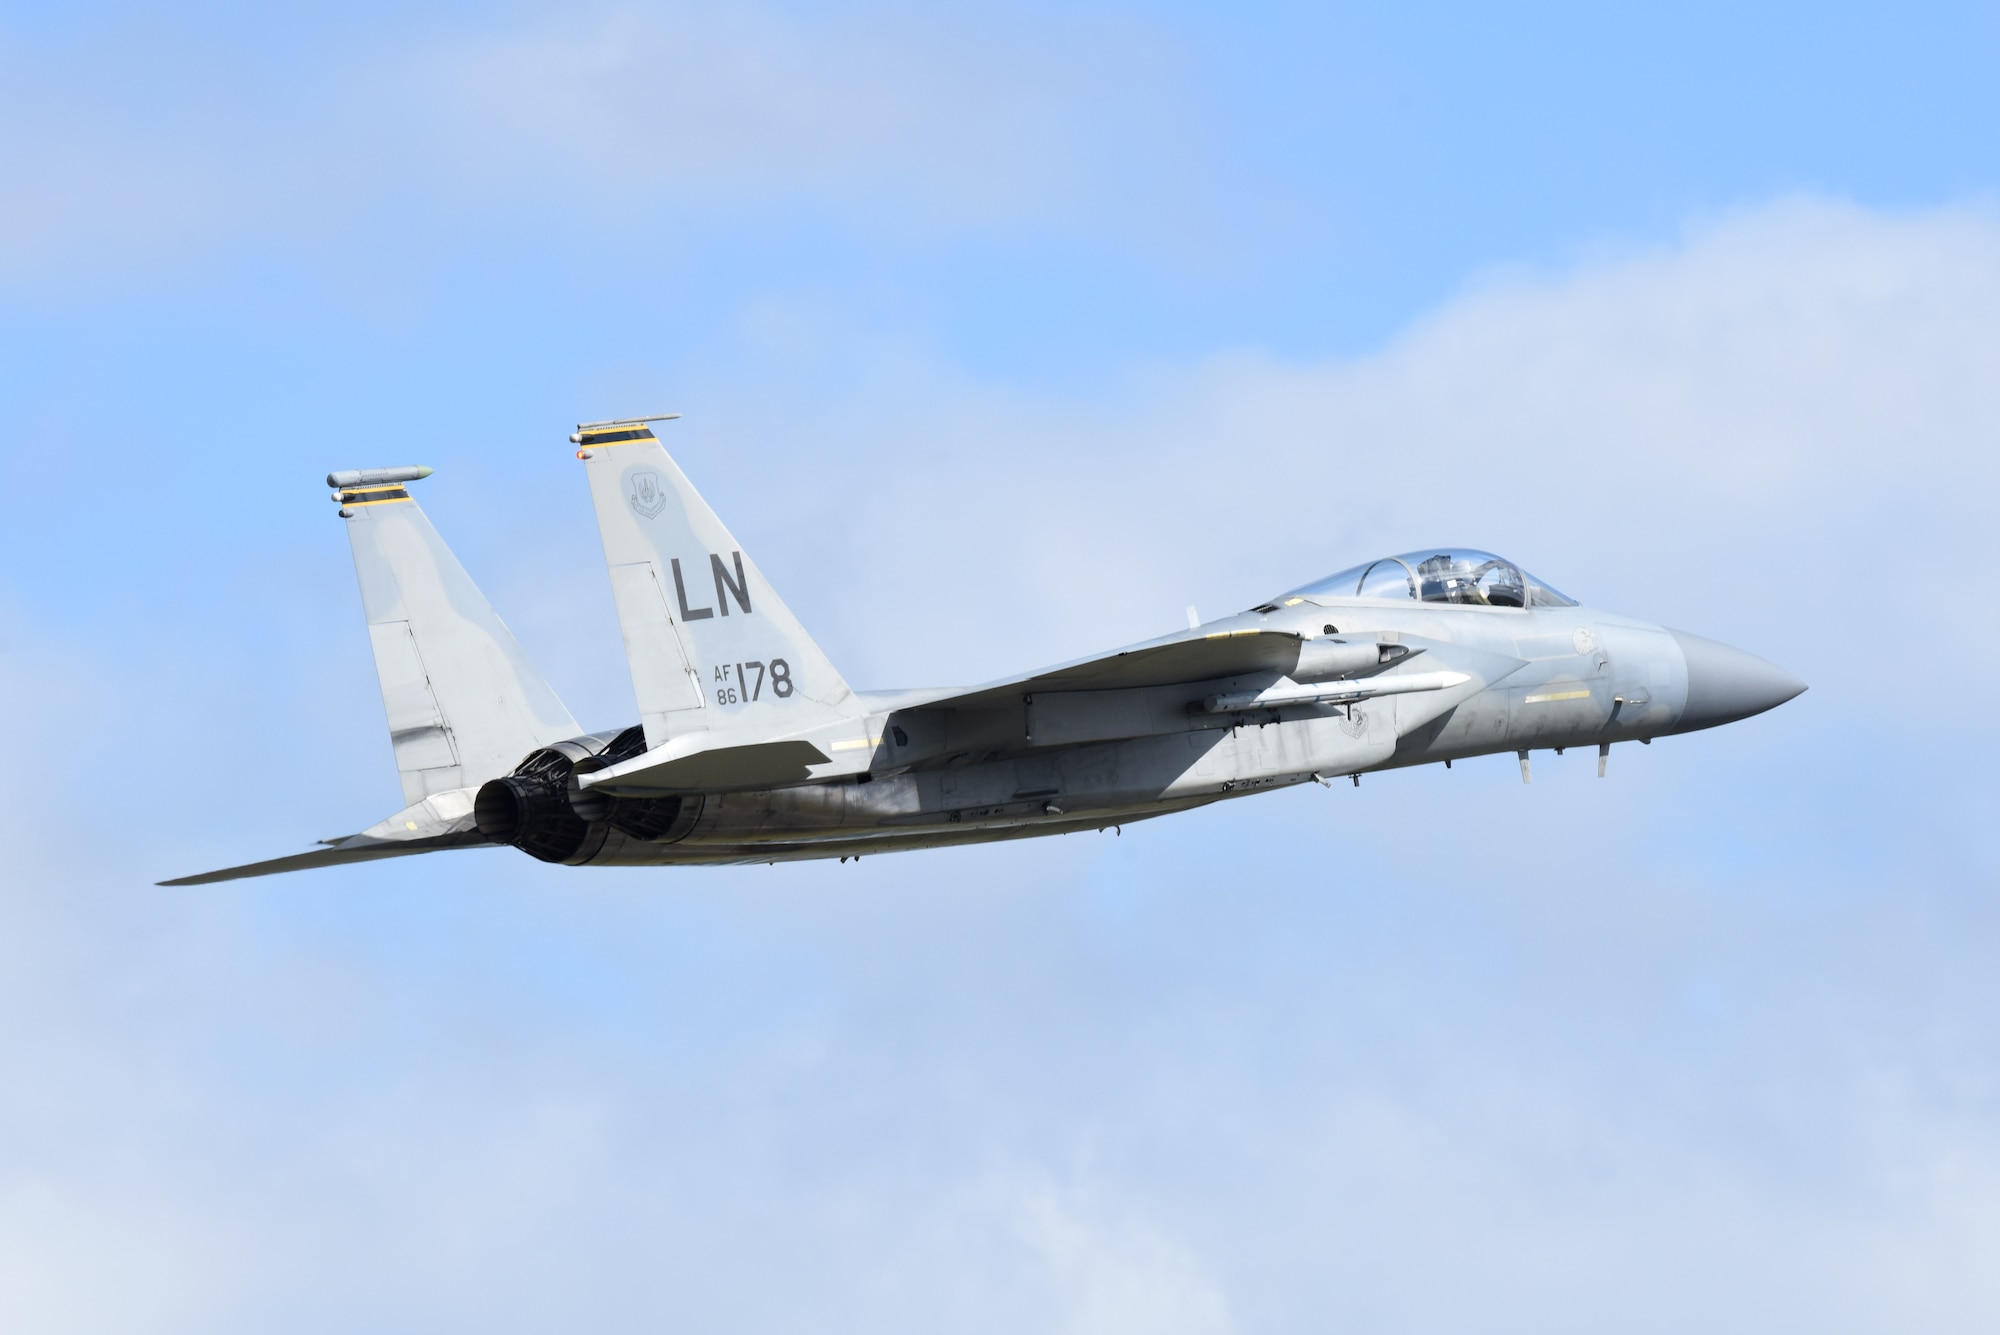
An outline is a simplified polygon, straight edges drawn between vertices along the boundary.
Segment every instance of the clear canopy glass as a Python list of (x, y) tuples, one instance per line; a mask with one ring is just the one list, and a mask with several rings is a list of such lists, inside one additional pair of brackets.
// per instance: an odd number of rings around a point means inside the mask
[(1355, 598), (1514, 608), (1576, 605), (1574, 601), (1502, 558), (1484, 552), (1467, 549), (1429, 549), (1381, 559), (1352, 568), (1294, 590), (1277, 600), (1280, 605), (1302, 600), (1317, 602)]

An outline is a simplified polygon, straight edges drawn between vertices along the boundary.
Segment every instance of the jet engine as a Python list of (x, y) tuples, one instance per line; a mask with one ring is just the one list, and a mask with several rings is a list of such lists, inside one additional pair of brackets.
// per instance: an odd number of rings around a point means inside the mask
[(474, 822), (488, 842), (511, 845), (543, 861), (576, 865), (593, 861), (615, 834), (618, 842), (673, 842), (685, 835), (701, 805), (675, 796), (642, 799), (616, 798), (579, 788), (576, 777), (630, 758), (646, 750), (642, 728), (633, 727), (617, 733), (592, 734), (568, 740), (531, 752), (509, 775), (484, 783), (475, 797)]

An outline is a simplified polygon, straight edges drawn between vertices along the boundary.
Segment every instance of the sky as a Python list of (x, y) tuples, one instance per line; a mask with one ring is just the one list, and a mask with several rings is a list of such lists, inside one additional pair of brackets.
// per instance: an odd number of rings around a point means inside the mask
[[(2000, 12), (1990, 5), (1530, 6), (1146, 5), (0, 4), (0, 713), (0, 1326), (32, 1332), (567, 1330), (1220, 1332), (1983, 1331), (2000, 1324), (2000, 858), (1990, 837), (1996, 724), (1977, 688), (2000, 649), (1989, 571), (2000, 427)], [(400, 804), (345, 542), (319, 479), (331, 468), (430, 464), (416, 495), (585, 728), (635, 720), (586, 490), (565, 438), (575, 421), (675, 410), (666, 443), (851, 682), (867, 688), (976, 682), (1153, 636), (1387, 552), (1440, 543), (1495, 549), (1583, 602), (1744, 646), (1805, 678), (1809, 693), (1758, 720), (1594, 757), (1539, 755), (1528, 786), (1509, 755), (1261, 796), (1102, 835), (755, 869), (568, 869), (493, 849), (173, 891), (152, 883), (361, 830)]]

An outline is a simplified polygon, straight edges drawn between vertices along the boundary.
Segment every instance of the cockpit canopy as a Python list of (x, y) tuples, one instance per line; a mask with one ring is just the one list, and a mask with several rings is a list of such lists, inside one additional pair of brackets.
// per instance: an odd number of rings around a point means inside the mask
[(1277, 600), (1277, 605), (1353, 598), (1514, 608), (1576, 605), (1574, 601), (1504, 559), (1485, 552), (1466, 549), (1426, 549), (1357, 566), (1295, 590)]

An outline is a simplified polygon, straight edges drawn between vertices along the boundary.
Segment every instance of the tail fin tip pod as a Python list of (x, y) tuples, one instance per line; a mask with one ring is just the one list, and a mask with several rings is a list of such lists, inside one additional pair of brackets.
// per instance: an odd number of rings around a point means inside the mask
[(434, 794), (468, 788), (509, 772), (523, 755), (581, 730), (407, 491), (405, 484), (431, 475), (429, 467), (336, 471), (327, 475), (348, 533), (405, 803), (413, 805)]
[(359, 470), (339, 470), (329, 473), (326, 478), (326, 485), (335, 489), (357, 489), (420, 480), (433, 474), (434, 470), (425, 466), (405, 466), (399, 467)]
[(570, 438), (584, 462), (648, 747), (654, 749), (673, 737), (704, 730), (742, 731), (765, 737), (782, 736), (867, 711), (745, 551), (659, 442), (647, 423), (678, 415), (583, 424)]

